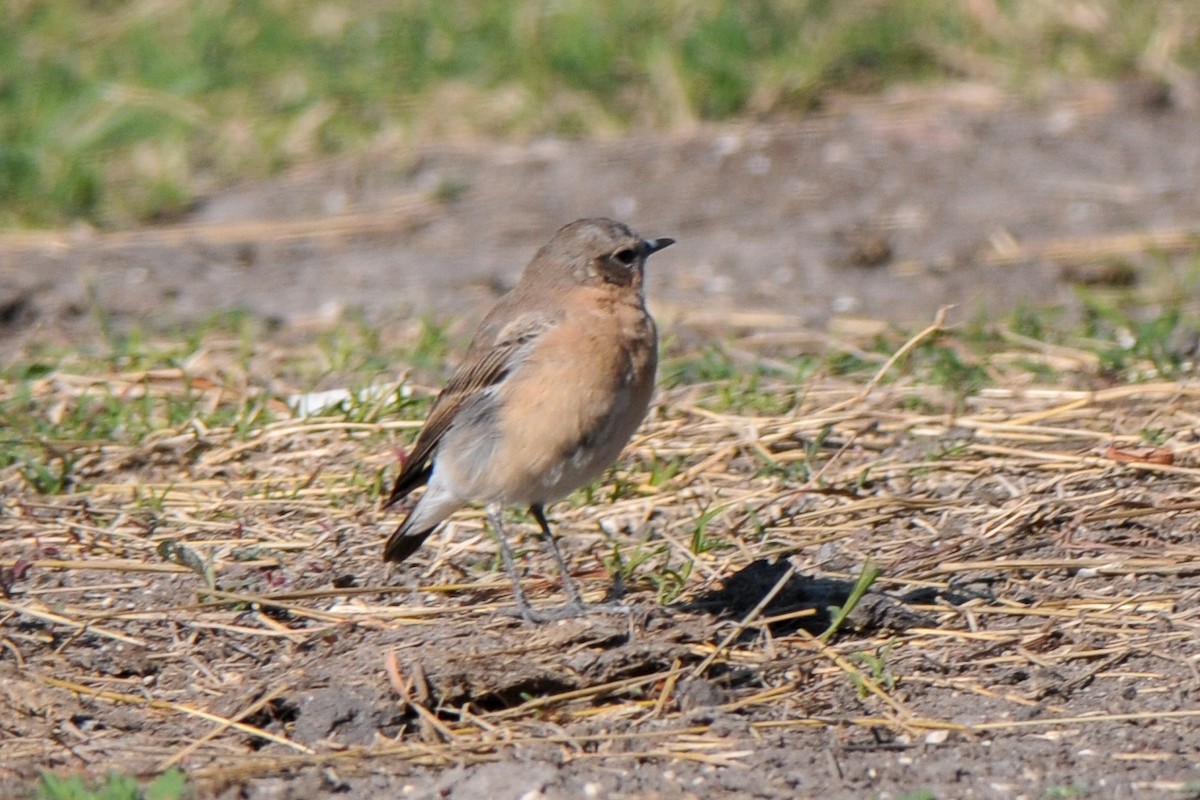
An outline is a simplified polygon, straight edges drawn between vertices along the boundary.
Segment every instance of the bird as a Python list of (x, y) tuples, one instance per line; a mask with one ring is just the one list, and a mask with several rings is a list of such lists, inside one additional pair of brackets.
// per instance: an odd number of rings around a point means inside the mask
[[(579, 219), (562, 226), (525, 267), (518, 282), (482, 319), (464, 357), (435, 400), (382, 508), (393, 506), (419, 488), (425, 489), (384, 546), (384, 561), (398, 563), (412, 555), (443, 521), (467, 505), (483, 505), (514, 589), (517, 614), (532, 624), (583, 614), (588, 608), (569, 574), (544, 508), (600, 477), (618, 456), (646, 415), (652, 398), (657, 364), (657, 329), (645, 303), (644, 269), (648, 257), (674, 243), (672, 238), (646, 239), (621, 222), (599, 217)], [(556, 561), (568, 602), (556, 609), (535, 612), (524, 593), (501, 518), (506, 506), (527, 506)]]

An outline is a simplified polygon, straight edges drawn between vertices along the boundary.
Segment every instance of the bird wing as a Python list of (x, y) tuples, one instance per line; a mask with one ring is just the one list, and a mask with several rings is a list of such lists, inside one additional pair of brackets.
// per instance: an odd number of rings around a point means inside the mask
[(553, 326), (555, 319), (543, 312), (532, 312), (520, 316), (498, 329), (485, 325), (469, 349), (465, 358), (438, 396), (408, 458), (396, 480), (392, 491), (382, 507), (386, 508), (427, 482), (433, 467), (432, 460), (437, 447), (464, 407), (486, 390), (502, 382), (525, 357), (532, 343)]

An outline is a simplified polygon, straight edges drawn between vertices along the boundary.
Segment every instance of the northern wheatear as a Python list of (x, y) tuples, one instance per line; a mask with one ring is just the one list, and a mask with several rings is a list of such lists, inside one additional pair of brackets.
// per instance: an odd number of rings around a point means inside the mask
[[(446, 518), (469, 503), (484, 504), (514, 588), (518, 612), (527, 620), (538, 621), (579, 613), (586, 607), (568, 572), (544, 513), (544, 507), (597, 478), (615, 460), (645, 416), (652, 395), (657, 359), (656, 327), (645, 307), (643, 279), (646, 257), (674, 243), (671, 238), (645, 239), (623, 224), (605, 218), (579, 219), (561, 228), (525, 268), (518, 284), (497, 303), (482, 321), (464, 359), (437, 398), (384, 507), (391, 505), (424, 484), (425, 491), (384, 547), (385, 560), (399, 563), (411, 555)], [(555, 557), (569, 602), (548, 616), (535, 613), (521, 588), (513, 557), (504, 535), (502, 513), (504, 505), (528, 506)]]

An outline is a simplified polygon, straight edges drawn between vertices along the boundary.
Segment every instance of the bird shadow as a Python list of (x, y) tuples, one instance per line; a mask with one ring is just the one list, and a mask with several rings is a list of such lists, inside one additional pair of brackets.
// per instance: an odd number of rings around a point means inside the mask
[[(707, 592), (692, 600), (672, 606), (673, 610), (686, 613), (700, 613), (741, 621), (773, 592), (773, 596), (755, 617), (769, 622), (749, 625), (744, 637), (753, 637), (760, 628), (767, 627), (774, 636), (787, 635), (802, 629), (816, 636), (828, 630), (840, 608), (848, 602), (855, 587), (855, 581), (799, 574), (793, 574), (775, 591), (790, 569), (786, 558), (771, 562), (760, 558), (727, 577), (719, 588)], [(895, 595), (870, 587), (842, 622), (846, 628), (862, 631), (905, 628), (935, 624), (932, 617), (908, 607), (911, 602), (926, 602), (925, 598)]]

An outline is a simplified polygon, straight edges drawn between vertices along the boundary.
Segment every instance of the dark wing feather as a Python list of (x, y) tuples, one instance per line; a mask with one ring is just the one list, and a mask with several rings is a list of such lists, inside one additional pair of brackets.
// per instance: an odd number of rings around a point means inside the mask
[(499, 330), (494, 343), (488, 345), (477, 336), (463, 362), (437, 397), (423, 428), (383, 507), (390, 506), (427, 482), (432, 471), (432, 461), (435, 450), (463, 407), (482, 391), (503, 381), (527, 346), (551, 325), (545, 314), (532, 313), (520, 317)]

